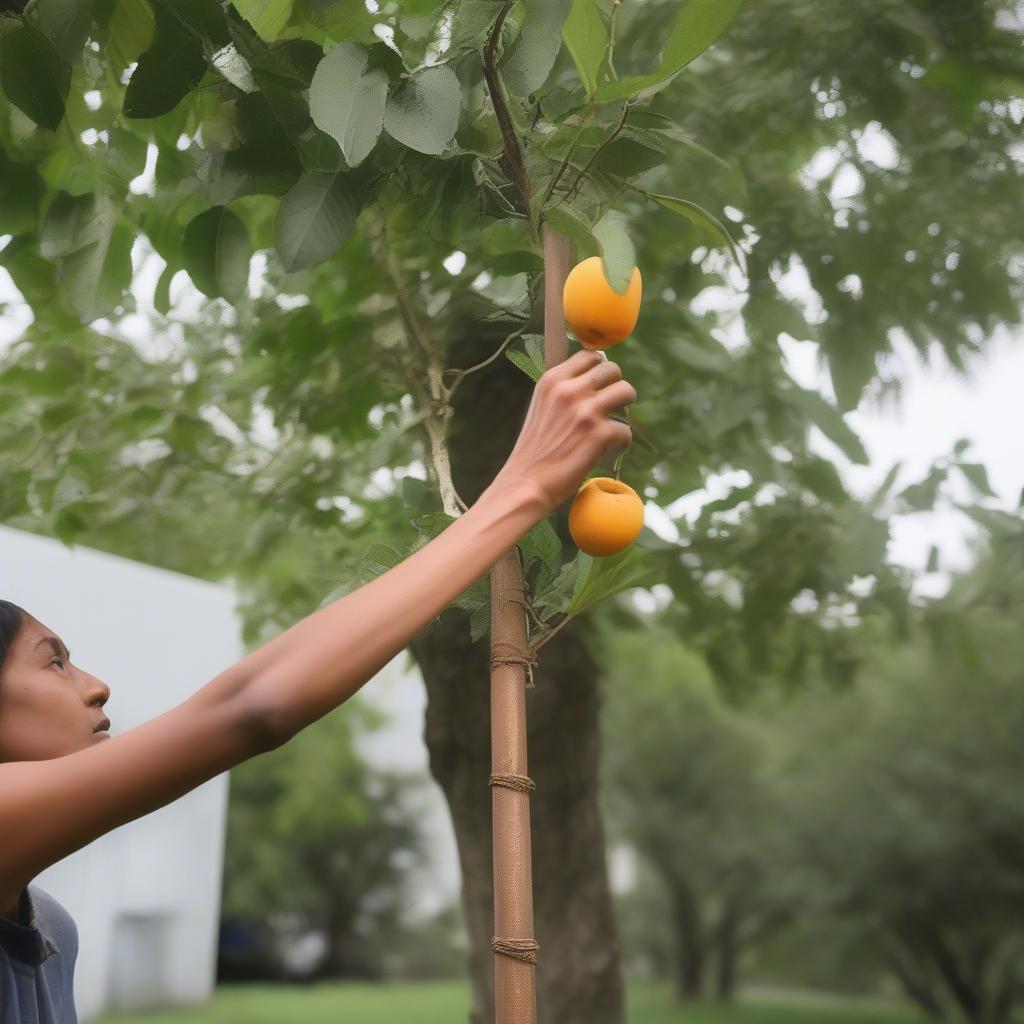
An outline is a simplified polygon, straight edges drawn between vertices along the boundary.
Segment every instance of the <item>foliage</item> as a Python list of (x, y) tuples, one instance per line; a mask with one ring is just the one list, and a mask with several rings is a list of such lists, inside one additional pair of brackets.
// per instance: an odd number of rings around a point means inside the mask
[(223, 912), (265, 925), (273, 916), (295, 914), (308, 928), (325, 930), (328, 947), (321, 973), (330, 976), (377, 976), (388, 973), (384, 957), (396, 932), (405, 926), (404, 902), (409, 868), (421, 860), (413, 779), (371, 769), (360, 756), (353, 737), (380, 724), (379, 717), (357, 701), (340, 714), (328, 714), (304, 730), (303, 737), (249, 761), (232, 771), (224, 878)]
[(601, 645), (602, 662), (607, 664), (604, 742), (610, 820), (656, 874), (663, 895), (659, 912), (673, 932), (670, 972), (680, 998), (731, 997), (743, 954), (785, 919), (787, 910), (770, 885), (781, 846), (778, 834), (778, 796), (766, 780), (769, 748), (754, 721), (721, 703), (706, 665), (662, 624), (652, 623), (643, 629), (607, 631)]
[(813, 703), (788, 725), (792, 736), (801, 736), (786, 762), (787, 807), (805, 872), (803, 890), (828, 911), (844, 914), (873, 939), (884, 960), (924, 1009), (988, 1023), (1009, 1020), (1020, 1000), (1024, 939), (1019, 912), (1024, 886), (1019, 838), (1024, 832), (1024, 802), (1017, 782), (1024, 767), (1019, 739), (1024, 716), (1019, 620), (1024, 608), (1024, 518), (1017, 517), (1015, 532), (1009, 533), (926, 614), (935, 641), (922, 630), (912, 645), (875, 651), (860, 686), (847, 695)]
[[(1018, 318), (1018, 124), (1008, 99), (1019, 76), (1018, 35), (999, 4), (921, 10), (910, 3), (800, 5), (652, 0), (643, 7), (582, 0), (554, 3), (386, 2), (375, 15), (355, 5), (98, 0), (64, 4), (42, 1), (0, 21), (0, 151), (0, 260), (33, 312), (33, 326), (0, 367), (3, 521), (216, 579), (232, 578), (245, 590), (249, 641), (290, 623), (339, 590), (395, 563), (449, 520), (408, 514), (392, 484), (370, 485), (380, 467), (422, 464), (436, 496), (445, 492), (422, 427), (444, 434), (446, 336), (468, 319), (505, 319), (524, 339), (508, 356), (536, 377), (540, 222), (569, 234), (581, 256), (600, 252), (617, 281), (636, 254), (647, 286), (640, 327), (619, 358), (641, 396), (626, 473), (663, 509), (726, 472), (747, 479), (692, 521), (676, 514), (682, 540), (668, 544), (647, 530), (619, 580), (627, 588), (659, 579), (675, 593), (674, 610), (729, 692), (740, 696), (768, 679), (851, 678), (852, 650), (837, 627), (844, 615), (904, 618), (904, 578), (884, 563), (888, 516), (850, 500), (836, 468), (866, 456), (838, 408), (789, 379), (778, 337), (818, 339), (843, 410), (888, 383), (876, 360), (898, 328), (923, 350), (936, 340), (958, 366), (996, 323)], [(586, 563), (549, 552), (533, 591), (537, 643), (583, 608), (570, 607)], [(692, 314), (686, 303), (702, 289), (746, 283), (743, 313)], [(788, 299), (782, 273), (803, 266), (821, 302), (820, 313)], [(152, 297), (129, 291), (133, 253), (163, 268)], [(463, 599), (474, 639), (487, 629), (486, 590)], [(137, 358), (120, 327), (160, 337), (162, 353)], [(211, 299), (197, 320), (186, 310), (185, 275)], [(839, 200), (828, 191), (841, 173), (860, 175), (863, 191)], [(259, 295), (246, 288), (256, 253), (267, 266)], [(256, 423), (270, 419), (280, 433), (273, 443), (256, 441)], [(869, 149), (881, 137), (899, 157), (890, 167)], [(743, 279), (709, 245), (735, 252), (747, 271)], [(839, 160), (825, 177), (808, 176), (831, 148)], [(466, 268), (454, 277), (440, 263), (456, 247)], [(813, 54), (803, 44), (807, 25), (820, 26)], [(843, 454), (820, 455), (820, 433)], [(430, 513), (458, 511), (435, 497)]]

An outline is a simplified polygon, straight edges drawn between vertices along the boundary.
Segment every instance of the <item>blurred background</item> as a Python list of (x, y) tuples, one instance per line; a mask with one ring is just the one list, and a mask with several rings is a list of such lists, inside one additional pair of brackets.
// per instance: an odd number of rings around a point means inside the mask
[[(480, 73), (480, 53), (499, 11), (509, 7), (508, 53), (532, 23), (569, 12), (560, 47), (524, 92), (521, 63), (505, 66), (537, 186), (570, 167), (569, 208), (621, 211), (645, 284), (637, 332), (610, 352), (639, 393), (622, 478), (644, 495), (646, 527), (634, 550), (598, 569), (578, 561), (561, 512), (523, 548), (534, 608), (566, 616), (528, 691), (540, 1019), (544, 1024), (1015, 1021), (1024, 1013), (1024, 339), (1021, 332), (1024, 202), (1024, 4), (998, 0), (748, 0), (708, 50), (630, 105), (599, 106), (585, 137), (569, 118), (587, 103), (576, 33), (582, 18), (601, 39), (601, 74), (639, 75), (667, 60), (666, 40), (692, 0), (577, 0), (573, 4), (427, 3), (179, 5), (141, 0), (63, 5), (0, 3), (0, 593), (48, 623), (110, 687), (114, 734), (179, 702), (232, 660), (390, 567), (446, 526), (428, 428), (443, 424), (457, 492), (471, 504), (511, 450), (531, 393), (542, 264), (537, 247), (508, 231), (510, 171)], [(340, 709), (219, 781), (79, 852), (38, 879), (72, 910), (83, 938), (75, 989), (83, 1021), (490, 1021), (491, 870), (486, 577)], [(358, 168), (316, 114), (314, 70), (325, 51), (354, 39), (388, 72), (450, 58), (463, 92), (458, 130), (440, 156), (395, 121)], [(354, 180), (346, 229), (311, 256), (285, 216), (285, 199), (340, 165)], [(132, 77), (173, 33), (170, 10), (207, 49), (190, 79)], [(51, 93), (24, 93), (30, 26), (70, 67), (55, 120)], [(169, 652), (192, 636), (191, 658), (141, 647), (130, 664), (107, 659), (127, 614)], [(448, 382), (450, 419), (439, 421), (421, 384), (434, 369)], [(128, 897), (99, 906), (84, 893), (120, 882)], [(109, 965), (132, 955), (134, 984)]]

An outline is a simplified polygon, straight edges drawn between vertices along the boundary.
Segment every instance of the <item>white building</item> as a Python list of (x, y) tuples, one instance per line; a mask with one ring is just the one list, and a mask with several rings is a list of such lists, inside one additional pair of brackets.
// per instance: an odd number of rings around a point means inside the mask
[[(105, 835), (39, 874), (34, 881), (64, 904), (79, 926), (80, 946), (75, 979), (75, 1002), (82, 1023), (108, 1010), (203, 1003), (210, 998), (214, 984), (229, 777), (225, 772), (169, 805)], [(74, 653), (74, 661), (107, 683), (112, 692), (104, 709), (111, 720), (113, 737), (178, 705), (244, 653), (233, 589), (82, 547), (68, 549), (60, 541), (0, 526), (0, 597), (20, 605), (63, 638)]]

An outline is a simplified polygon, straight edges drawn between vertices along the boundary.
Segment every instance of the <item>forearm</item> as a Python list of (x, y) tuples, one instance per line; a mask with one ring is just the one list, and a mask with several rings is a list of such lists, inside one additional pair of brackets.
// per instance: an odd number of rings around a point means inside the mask
[(248, 656), (242, 664), (251, 706), (266, 709), (269, 732), (283, 742), (348, 699), (407, 645), (414, 635), (478, 579), (548, 513), (539, 496), (528, 484), (501, 481), (500, 477), (475, 503), (434, 539), (382, 575), (305, 618)]

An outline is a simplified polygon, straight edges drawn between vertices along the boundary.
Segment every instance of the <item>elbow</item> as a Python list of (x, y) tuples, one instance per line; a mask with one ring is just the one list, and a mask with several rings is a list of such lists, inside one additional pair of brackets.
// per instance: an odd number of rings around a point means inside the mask
[(258, 753), (264, 753), (279, 748), (291, 739), (294, 734), (286, 723), (280, 707), (276, 702), (257, 698), (249, 693), (247, 703), (247, 711), (245, 716), (254, 750)]

